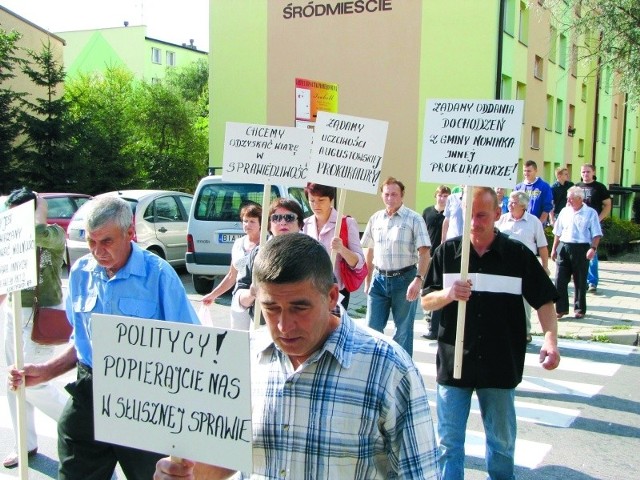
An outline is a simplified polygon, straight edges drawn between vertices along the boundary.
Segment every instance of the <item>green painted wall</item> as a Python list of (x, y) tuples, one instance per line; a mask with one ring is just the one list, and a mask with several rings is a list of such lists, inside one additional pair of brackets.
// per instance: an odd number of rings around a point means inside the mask
[(210, 120), (209, 165), (221, 167), (225, 128), (226, 121), (267, 124), (267, 59), (267, 4), (261, 0), (239, 2), (210, 1), (210, 60), (211, 72), (209, 81), (210, 93)]
[[(497, 51), (499, 15), (499, 1), (490, 2), (486, 1), (448, 0), (449, 1), (423, 2), (422, 20), (421, 77), (419, 97), (420, 113), (418, 143), (418, 159), (415, 178), (420, 178), (420, 166), (422, 151), (422, 134), (424, 126), (424, 115), (426, 100), (434, 98), (494, 99), (496, 85)], [(434, 204), (434, 193), (438, 184), (417, 182), (417, 204), (420, 212), (426, 207)]]

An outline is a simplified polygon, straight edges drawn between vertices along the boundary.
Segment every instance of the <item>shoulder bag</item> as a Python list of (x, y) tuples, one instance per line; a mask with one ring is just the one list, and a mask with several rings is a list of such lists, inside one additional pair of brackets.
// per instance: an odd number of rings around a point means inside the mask
[[(339, 265), (340, 273), (342, 281), (348, 292), (353, 292), (359, 289), (368, 274), (368, 268), (365, 262), (362, 267), (358, 269), (352, 269), (343, 257), (342, 259), (341, 257)], [(349, 244), (349, 235), (346, 216), (342, 216), (342, 223), (340, 233), (340, 237), (344, 245), (348, 248)]]
[[(61, 310), (48, 307), (42, 307), (39, 303), (39, 284), (37, 283), (35, 289), (32, 308), (33, 322), (33, 326), (31, 334), (31, 339), (36, 343), (42, 345), (58, 345), (67, 343), (72, 332), (72, 328), (67, 318), (65, 310)], [(37, 279), (39, 282), (39, 269), (41, 252), (41, 248), (37, 248)]]

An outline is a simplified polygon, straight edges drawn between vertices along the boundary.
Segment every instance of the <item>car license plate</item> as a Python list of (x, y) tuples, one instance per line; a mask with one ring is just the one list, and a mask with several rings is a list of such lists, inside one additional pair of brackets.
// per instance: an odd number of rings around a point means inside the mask
[(85, 240), (85, 230), (81, 229), (78, 231), (78, 235), (80, 239), (81, 240)]
[(219, 234), (219, 243), (232, 243), (237, 239), (243, 236), (244, 234), (221, 233), (220, 233)]

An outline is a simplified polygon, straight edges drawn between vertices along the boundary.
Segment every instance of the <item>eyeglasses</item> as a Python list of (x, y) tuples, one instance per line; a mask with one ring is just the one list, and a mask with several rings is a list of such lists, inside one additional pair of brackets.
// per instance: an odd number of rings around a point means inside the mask
[(297, 215), (292, 213), (287, 213), (289, 214), (272, 214), (270, 218), (272, 222), (277, 223), (281, 222), (283, 220), (287, 223), (291, 223), (297, 220)]

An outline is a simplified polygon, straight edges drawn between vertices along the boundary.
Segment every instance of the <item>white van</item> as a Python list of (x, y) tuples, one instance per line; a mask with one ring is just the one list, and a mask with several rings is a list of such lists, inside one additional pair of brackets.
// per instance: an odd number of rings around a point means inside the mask
[[(202, 179), (196, 189), (188, 220), (187, 235), (186, 269), (192, 276), (195, 291), (200, 294), (210, 293), (214, 284), (214, 277), (227, 275), (231, 260), (231, 249), (234, 241), (244, 234), (239, 212), (246, 202), (262, 203), (264, 186), (259, 184), (223, 182), (222, 177), (210, 175)], [(271, 185), (271, 200), (280, 197), (293, 198), (301, 204), (305, 217), (310, 216), (312, 212), (305, 197), (303, 188)]]

